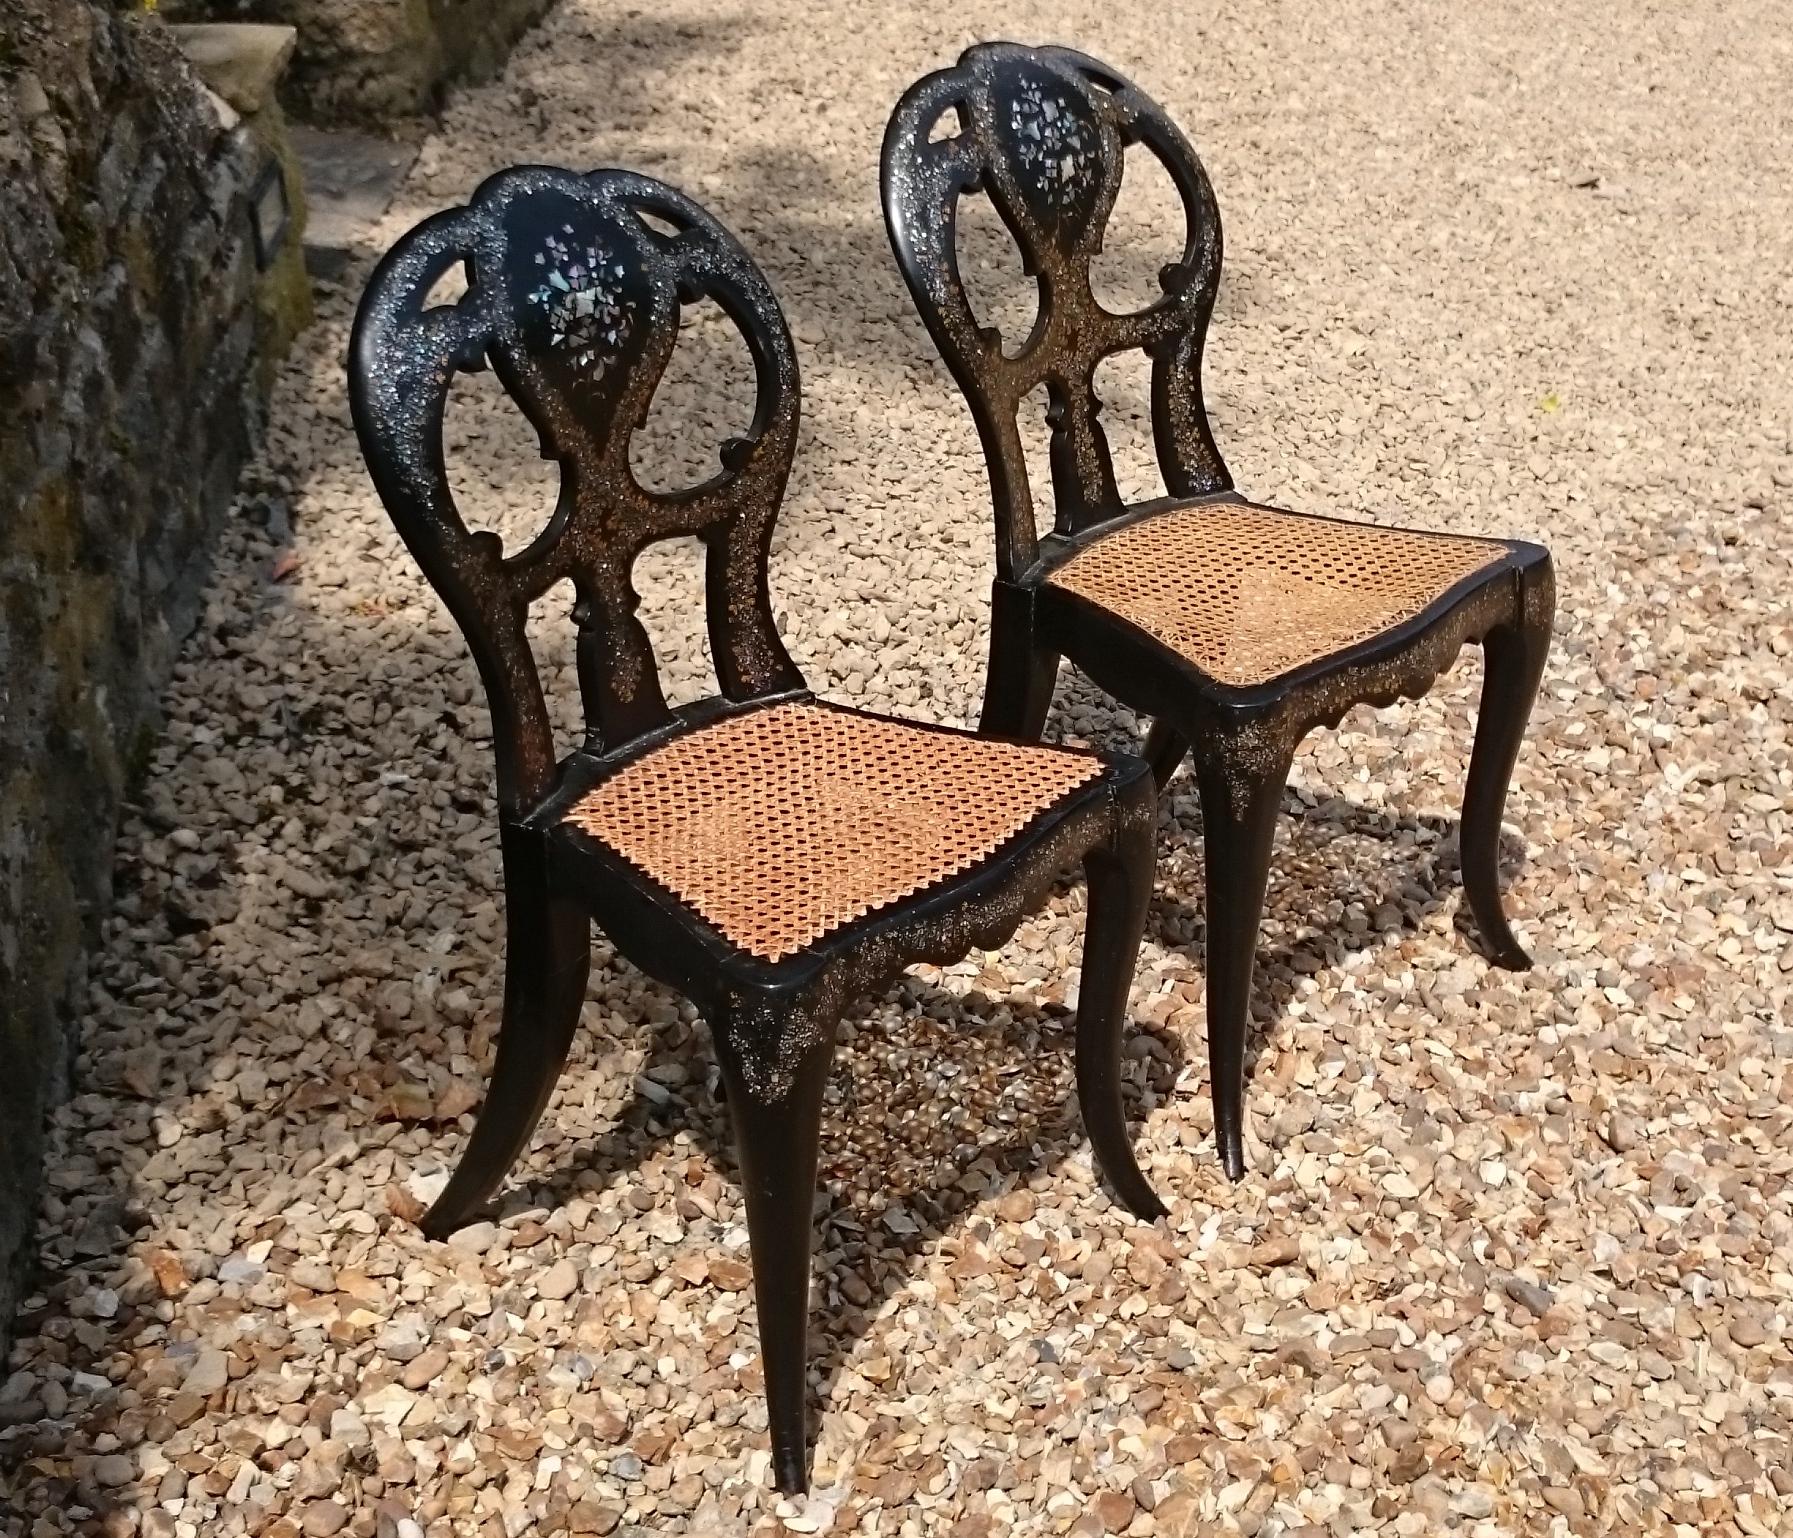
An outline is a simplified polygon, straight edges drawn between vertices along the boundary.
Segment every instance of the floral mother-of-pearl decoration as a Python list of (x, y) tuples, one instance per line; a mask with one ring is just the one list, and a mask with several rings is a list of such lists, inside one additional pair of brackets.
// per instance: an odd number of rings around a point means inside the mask
[(546, 269), (543, 282), (529, 294), (529, 300), (545, 313), (552, 345), (571, 354), (571, 362), (601, 378), (609, 362), (630, 332), (634, 305), (623, 298), (619, 282), (625, 270), (599, 242), (576, 243), (570, 223), (546, 238), (545, 249), (534, 256), (535, 264)]
[(1073, 111), (1062, 96), (1045, 93), (1036, 81), (1024, 82), (1010, 104), (1010, 127), (1016, 142), (1016, 152), (1023, 167), (1031, 174), (1046, 202), (1056, 207), (1066, 207), (1080, 194), (1078, 186), (1098, 148), (1088, 127)]

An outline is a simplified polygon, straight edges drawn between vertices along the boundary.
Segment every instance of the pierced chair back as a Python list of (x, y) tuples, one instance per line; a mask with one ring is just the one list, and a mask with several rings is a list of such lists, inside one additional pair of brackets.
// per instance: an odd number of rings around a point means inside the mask
[[(802, 689), (803, 681), (776, 632), (767, 585), (767, 546), (794, 454), (799, 418), (798, 370), (790, 334), (767, 281), (733, 236), (690, 199), (658, 180), (612, 169), (576, 174), (546, 167), (516, 167), (487, 179), (466, 205), (426, 220), (393, 247), (371, 278), (355, 321), (350, 352), (351, 401), (356, 430), (378, 491), (402, 537), (466, 635), (490, 701), (501, 811), (520, 818), (551, 790), (557, 765), (543, 685), (525, 630), (529, 606), (564, 579), (575, 587), (576, 659), (589, 752), (611, 752), (672, 721), (631, 581), (633, 561), (650, 542), (694, 535), (706, 546), (706, 620), (721, 693), (733, 702)], [(713, 299), (746, 338), (758, 391), (747, 436), (723, 444), (721, 470), (703, 484), (670, 493), (645, 490), (631, 471), (629, 449), (677, 341), (682, 305)], [(468, 530), (454, 502), (443, 456), (443, 416), (453, 377), (489, 364), (540, 436), (542, 454), (560, 465), (560, 498), (546, 527), (524, 548), (508, 556), (497, 533)], [(467, 272), (466, 296), (447, 306), (427, 303), (434, 284), (458, 264)]]
[[(1202, 401), (1199, 363), (1221, 271), (1223, 233), (1212, 187), (1196, 153), (1166, 113), (1137, 87), (1098, 61), (1073, 50), (990, 42), (969, 48), (954, 67), (923, 77), (903, 96), (888, 126), (881, 157), (884, 212), (896, 257), (923, 319), (974, 413), (992, 484), (999, 577), (1020, 578), (1038, 555), (1032, 501), (1017, 417), (1023, 399), (1044, 382), (1048, 390), (1049, 456), (1058, 534), (1073, 535), (1122, 511), (1092, 376), (1104, 357), (1139, 348), (1152, 357), (1153, 441), (1165, 483), (1172, 496), (1193, 497), (1231, 490), (1232, 482), (1212, 438)], [(1161, 298), (1137, 313), (1113, 314), (1092, 293), (1089, 270), (1120, 188), (1125, 150), (1140, 145), (1163, 165), (1183, 201), (1186, 229), (1183, 255), (1160, 271)], [(1017, 356), (1005, 356), (999, 331), (978, 324), (958, 268), (956, 223), (959, 200), (976, 190), (987, 194), (1040, 287), (1038, 319)], [(933, 136), (949, 112), (957, 130)]]

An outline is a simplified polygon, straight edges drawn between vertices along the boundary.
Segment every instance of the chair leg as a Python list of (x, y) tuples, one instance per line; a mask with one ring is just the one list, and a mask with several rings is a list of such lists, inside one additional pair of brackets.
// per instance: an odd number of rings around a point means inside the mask
[(1211, 1088), (1218, 1150), (1228, 1177), (1238, 1181), (1245, 1173), (1243, 1119), (1245, 1047), (1256, 949), (1276, 824), (1289, 769), (1288, 759), (1255, 770), (1236, 759), (1217, 754), (1198, 758), (1198, 776), (1203, 808), (1206, 870), (1207, 1006)]
[(1531, 960), (1511, 929), (1503, 911), (1499, 873), (1500, 828), (1510, 780), (1543, 673), (1551, 636), (1549, 604), (1542, 604), (1543, 618), (1493, 629), (1484, 639), (1484, 684), (1460, 828), (1460, 866), (1467, 902), (1497, 966), (1518, 970), (1528, 968)]
[(807, 1382), (807, 1329), (815, 1189), (823, 1098), (833, 1056), (833, 1023), (803, 1059), (785, 1096), (770, 1102), (754, 1096), (724, 1020), (713, 1031), (734, 1126), (747, 1215), (775, 1481), (781, 1493), (802, 1494), (808, 1483)]
[(550, 893), (538, 850), (522, 834), (508, 828), (503, 831), (506, 915), (505, 999), (496, 1058), (486, 1097), (469, 1142), (449, 1182), (419, 1224), (426, 1236), (441, 1239), (468, 1221), (494, 1194), (527, 1144), (550, 1097), (568, 1051), (585, 996), (591, 944), (589, 915), (578, 903)]
[(989, 666), (979, 729), (982, 734), (1037, 741), (1050, 710), (1058, 669), (1058, 653), (1036, 644), (1028, 596), (998, 585), (993, 593)]
[(1153, 721), (1141, 753), (1150, 767), (1158, 792), (1163, 793), (1189, 750), (1188, 744), (1163, 717)]
[(1090, 850), (1084, 861), (1089, 899), (1076, 1036), (1076, 1074), (1080, 1106), (1098, 1168), (1130, 1211), (1149, 1222), (1168, 1213), (1136, 1163), (1128, 1135), (1122, 1100), (1122, 1039), (1128, 1016), (1127, 1005), (1155, 873), (1154, 824), (1152, 800), (1142, 797), (1144, 804), (1124, 818), (1111, 847)]

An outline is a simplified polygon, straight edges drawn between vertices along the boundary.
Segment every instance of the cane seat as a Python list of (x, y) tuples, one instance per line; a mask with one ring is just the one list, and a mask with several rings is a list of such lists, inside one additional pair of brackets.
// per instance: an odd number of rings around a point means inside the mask
[(1101, 536), (1055, 571), (1049, 581), (1123, 618), (1225, 685), (1258, 685), (1378, 636), (1424, 612), (1457, 583), (1506, 556), (1506, 546), (1478, 539), (1335, 520), (1242, 503), (1218, 502), (1174, 507)]
[(1103, 773), (1102, 761), (1092, 754), (983, 738), (809, 702), (787, 702), (724, 718), (679, 736), (635, 759), (576, 802), (564, 819), (651, 876), (741, 949), (775, 962), (864, 915), (936, 884), (984, 860), (1056, 802)]

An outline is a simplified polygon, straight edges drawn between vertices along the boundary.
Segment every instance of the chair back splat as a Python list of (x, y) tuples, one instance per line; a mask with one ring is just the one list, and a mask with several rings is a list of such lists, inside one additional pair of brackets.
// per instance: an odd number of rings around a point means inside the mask
[[(518, 167), (490, 177), (464, 206), (429, 218), (397, 243), (372, 276), (350, 343), (353, 419), (377, 488), (405, 542), (467, 636), (491, 704), (501, 809), (522, 816), (551, 790), (557, 764), (541, 678), (525, 632), (529, 606), (563, 579), (576, 589), (577, 665), (589, 752), (609, 753), (671, 722), (631, 578), (633, 562), (650, 542), (694, 535), (706, 545), (706, 619), (722, 695), (735, 702), (804, 688), (774, 625), (767, 584), (767, 548), (798, 438), (799, 378), (791, 337), (768, 284), (734, 238), (694, 202), (657, 180), (613, 169), (577, 174), (547, 167)], [(758, 395), (748, 436), (723, 444), (721, 470), (705, 483), (669, 494), (644, 490), (630, 469), (629, 446), (676, 344), (682, 305), (712, 298), (744, 335), (753, 359)], [(490, 364), (540, 436), (542, 453), (561, 467), (560, 500), (543, 531), (508, 557), (497, 533), (467, 529), (454, 503), (443, 456), (443, 418), (452, 377)], [(467, 294), (453, 305), (426, 305), (433, 284), (458, 264), (466, 269)]]
[[(1017, 419), (1022, 400), (1043, 382), (1047, 388), (1056, 532), (1073, 535), (1122, 511), (1093, 381), (1096, 368), (1109, 355), (1140, 348), (1152, 356), (1153, 441), (1166, 486), (1172, 496), (1191, 497), (1230, 491), (1232, 482), (1211, 435), (1201, 395), (1200, 358), (1221, 272), (1222, 238), (1218, 206), (1199, 157), (1167, 114), (1137, 87), (1101, 63), (1074, 50), (990, 42), (967, 49), (955, 66), (924, 77), (905, 94), (889, 124), (881, 156), (884, 210), (896, 257), (927, 327), (971, 406), (987, 462), (996, 510), (998, 576), (1009, 580), (1025, 575), (1037, 557), (1033, 506)], [(1182, 257), (1159, 272), (1164, 296), (1139, 312), (1117, 315), (1099, 304), (1091, 289), (1090, 268), (1121, 185), (1125, 150), (1136, 144), (1160, 160), (1183, 201), (1186, 231)], [(978, 190), (987, 194), (1039, 285), (1039, 318), (1017, 356), (1005, 356), (999, 331), (978, 324), (958, 268), (956, 214), (962, 196)], [(932, 136), (949, 113), (953, 132)]]

